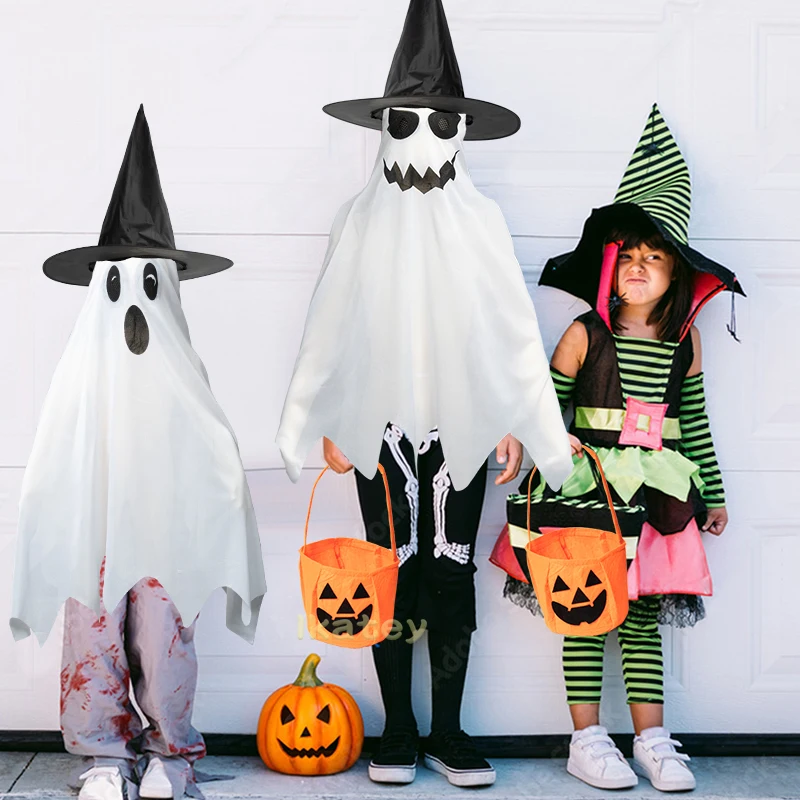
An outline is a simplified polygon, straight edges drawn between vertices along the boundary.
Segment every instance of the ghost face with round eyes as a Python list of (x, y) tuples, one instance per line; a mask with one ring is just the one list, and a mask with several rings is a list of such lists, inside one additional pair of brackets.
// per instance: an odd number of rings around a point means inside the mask
[[(141, 355), (146, 351), (149, 343), (149, 328), (146, 317), (139, 305), (133, 303), (127, 307), (124, 318), (124, 333), (126, 345), (132, 354)], [(158, 294), (158, 272), (153, 262), (147, 262), (141, 271), (141, 283), (145, 296), (151, 301), (155, 301)], [(111, 302), (116, 303), (120, 301), (122, 290), (122, 276), (118, 264), (112, 264), (107, 273), (106, 280), (106, 293)], [(134, 282), (136, 278), (136, 269), (134, 265)]]
[(182, 330), (188, 334), (180, 305), (176, 262), (162, 259), (143, 259), (133, 258), (118, 262), (99, 262), (95, 265), (90, 291), (98, 294), (99, 311), (105, 323), (111, 326), (112, 330), (108, 332), (112, 339), (118, 336), (122, 338), (129, 353), (138, 357), (146, 354), (151, 344), (153, 329), (164, 322), (165, 314), (179, 324)]
[(456, 177), (455, 160), (463, 142), (466, 126), (466, 115), (457, 113), (437, 111), (425, 108), (391, 108), (384, 110), (383, 125), (384, 134), (381, 149), (385, 180), (405, 192), (413, 189), (425, 194), (433, 190), (444, 190)]

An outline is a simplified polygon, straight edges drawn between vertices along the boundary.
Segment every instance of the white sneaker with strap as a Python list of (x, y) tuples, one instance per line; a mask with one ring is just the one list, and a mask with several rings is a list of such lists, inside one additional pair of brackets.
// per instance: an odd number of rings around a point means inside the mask
[(570, 754), (566, 770), (575, 777), (596, 788), (607, 789), (615, 789), (632, 788), (638, 784), (638, 779), (621, 752), (615, 745), (604, 726), (594, 725), (573, 733), (570, 745)]
[(676, 752), (676, 747), (682, 747), (680, 742), (671, 738), (669, 731), (662, 727), (653, 727), (642, 731), (641, 735), (634, 737), (634, 767), (637, 772), (647, 778), (656, 789), (664, 792), (693, 790), (696, 786), (696, 780), (687, 764), (691, 760), (687, 754)]
[(114, 766), (95, 766), (84, 772), (78, 778), (83, 781), (79, 794), (79, 800), (123, 800), (122, 781), (122, 776), (118, 767)]

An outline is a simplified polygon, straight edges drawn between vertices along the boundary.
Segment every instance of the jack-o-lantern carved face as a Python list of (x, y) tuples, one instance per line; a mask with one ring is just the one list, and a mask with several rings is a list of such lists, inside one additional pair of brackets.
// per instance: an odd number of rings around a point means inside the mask
[[(339, 597), (330, 584), (326, 583), (319, 597), (319, 605), (316, 612), (317, 620), (327, 631), (336, 636), (347, 635), (358, 635), (363, 631), (371, 619), (374, 607), (369, 594), (363, 583), (359, 583), (351, 598), (344, 596)], [(365, 606), (363, 601), (370, 601)]]
[[(602, 580), (590, 569), (583, 586), (570, 587), (561, 576), (557, 577), (552, 590), (553, 596), (559, 596), (564, 599), (563, 603), (552, 601), (552, 608), (557, 617), (567, 624), (578, 626), (585, 623), (590, 624), (598, 620), (606, 608), (608, 594), (605, 588), (595, 594), (594, 598), (590, 598), (589, 594), (596, 592), (598, 587), (602, 586)], [(593, 590), (587, 594), (586, 590)]]
[[(281, 729), (287, 728), (283, 735), (278, 734), (278, 742), (281, 748), (286, 755), (293, 758), (330, 758), (337, 750), (340, 740), (338, 736), (328, 745), (320, 744), (316, 746), (308, 725), (303, 720), (298, 720), (288, 705), (284, 704), (280, 713)], [(329, 725), (331, 720), (331, 712), (330, 705), (326, 704), (316, 715), (316, 719), (324, 724), (323, 727)], [(289, 746), (284, 739), (288, 739), (297, 746)]]
[(332, 684), (323, 683), (316, 674), (316, 667), (320, 660), (318, 655), (312, 653), (305, 661), (296, 681), (273, 692), (264, 705), (259, 719), (256, 737), (260, 756), (268, 768), (287, 774), (311, 775), (332, 774), (350, 768), (359, 757), (363, 741), (363, 722), (359, 709), (352, 697), (342, 688)]

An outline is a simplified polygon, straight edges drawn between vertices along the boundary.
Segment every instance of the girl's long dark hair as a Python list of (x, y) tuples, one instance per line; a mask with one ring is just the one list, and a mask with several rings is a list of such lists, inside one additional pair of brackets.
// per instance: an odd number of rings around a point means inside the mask
[[(693, 270), (686, 263), (675, 246), (665, 240), (661, 233), (656, 230), (646, 232), (629, 229), (618, 229), (610, 232), (606, 239), (606, 243), (622, 241), (621, 251), (645, 245), (653, 249), (661, 250), (673, 258), (673, 271), (670, 286), (651, 313), (647, 322), (656, 326), (659, 339), (663, 341), (677, 341), (684, 323), (691, 309), (693, 294)], [(624, 297), (611, 297), (610, 318), (614, 333), (620, 334), (625, 330), (619, 321), (619, 308), (626, 303)], [(616, 276), (613, 284), (616, 288)]]

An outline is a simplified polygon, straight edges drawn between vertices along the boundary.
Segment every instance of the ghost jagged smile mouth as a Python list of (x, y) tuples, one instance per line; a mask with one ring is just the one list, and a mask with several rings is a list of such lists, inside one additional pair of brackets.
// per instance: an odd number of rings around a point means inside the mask
[(124, 327), (125, 340), (129, 350), (134, 354), (143, 354), (147, 349), (149, 342), (149, 327), (142, 311), (135, 305), (131, 305), (125, 314)]
[(317, 748), (310, 749), (302, 748), (293, 748), (286, 745), (279, 737), (278, 742), (284, 753), (290, 757), (295, 758), (311, 758), (330, 757), (336, 752), (341, 737), (337, 737), (331, 744), (326, 747), (321, 746)]
[(435, 188), (443, 189), (445, 185), (456, 177), (455, 161), (458, 154), (458, 150), (451, 160), (445, 161), (438, 173), (428, 166), (424, 175), (420, 175), (413, 165), (409, 165), (404, 174), (396, 161), (390, 170), (384, 159), (384, 176), (389, 184), (396, 183), (403, 192), (413, 187), (417, 189), (424, 194)]

